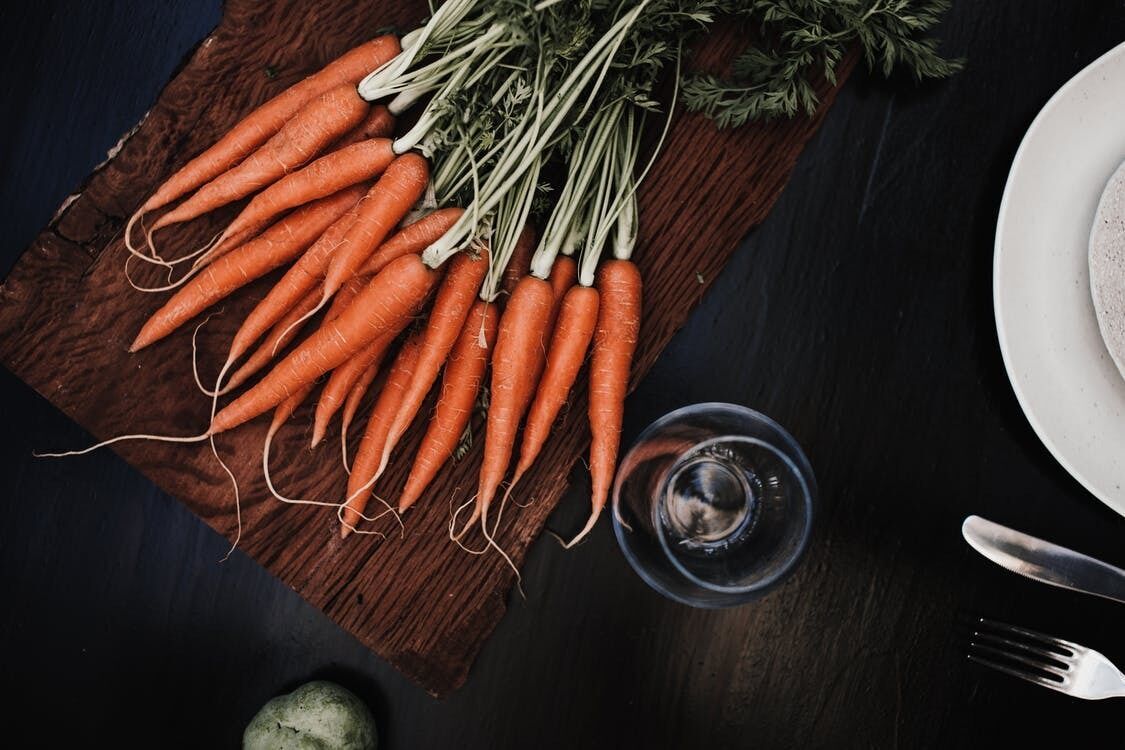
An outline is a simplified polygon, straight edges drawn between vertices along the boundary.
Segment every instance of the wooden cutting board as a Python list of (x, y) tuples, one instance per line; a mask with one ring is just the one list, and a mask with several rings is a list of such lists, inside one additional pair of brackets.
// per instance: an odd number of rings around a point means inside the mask
[[(125, 351), (142, 322), (166, 296), (136, 292), (126, 284), (121, 230), (125, 219), (167, 175), (214, 140), (252, 108), (386, 26), (410, 29), (426, 15), (425, 2), (385, 0), (377, 5), (339, 0), (228, 0), (220, 26), (197, 47), (136, 129), (68, 201), (20, 259), (0, 290), (0, 361), (99, 439), (125, 433), (200, 434), (208, 422), (209, 402), (195, 387), (191, 371), (191, 327), (134, 356)], [(403, 537), (391, 523), (379, 526), (391, 536), (338, 538), (334, 512), (319, 507), (282, 505), (267, 495), (260, 467), (266, 417), (218, 439), (217, 447), (243, 488), (240, 547), (399, 670), (437, 696), (464, 683), (472, 661), (502, 615), (515, 577), (497, 555), (466, 555), (446, 538), (450, 506), (466, 501), (474, 484), (482, 441), (440, 477), (424, 500), (406, 516)], [(748, 231), (764, 219), (836, 91), (822, 86), (823, 105), (816, 117), (722, 132), (698, 116), (679, 116), (641, 196), (642, 229), (636, 257), (645, 281), (644, 316), (632, 384), (646, 372)], [(205, 445), (123, 441), (113, 448), (163, 489), (179, 498), (212, 527), (233, 541), (239, 531), (230, 484)], [(584, 384), (576, 393), (518, 500), (535, 502), (506, 512), (498, 540), (518, 565), (564, 491), (569, 471), (587, 447)], [(311, 451), (307, 448), (311, 416), (306, 406), (275, 440), (272, 465), (275, 484), (292, 497), (341, 499), (345, 482), (336, 438)], [(231, 300), (201, 331), (199, 365), (204, 377), (213, 379), (235, 326), (269, 285), (265, 279)], [(233, 207), (167, 236), (163, 246), (173, 256), (212, 235), (233, 215)], [(398, 494), (422, 430), (414, 428), (378, 490), (389, 498)], [(735, 40), (712, 37), (697, 57), (699, 65), (729, 58)], [(350, 439), (355, 446), (363, 427), (361, 418)]]

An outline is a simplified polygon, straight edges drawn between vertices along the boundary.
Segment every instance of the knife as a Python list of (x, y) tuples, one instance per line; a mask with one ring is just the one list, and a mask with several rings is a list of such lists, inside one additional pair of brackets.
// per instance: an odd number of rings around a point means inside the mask
[(1107, 598), (1125, 603), (1125, 571), (1096, 559), (1009, 528), (972, 514), (963, 521), (962, 534), (969, 545), (993, 562), (1011, 571), (1047, 584)]

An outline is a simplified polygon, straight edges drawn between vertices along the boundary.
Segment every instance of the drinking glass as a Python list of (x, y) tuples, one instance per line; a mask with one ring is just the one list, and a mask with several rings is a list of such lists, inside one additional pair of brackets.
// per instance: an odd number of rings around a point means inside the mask
[(685, 407), (665, 415), (645, 429), (621, 461), (613, 491), (613, 527), (619, 543), (631, 566), (650, 586), (670, 598), (692, 606), (713, 608), (735, 606), (757, 598), (791, 571), (804, 550), (810, 534), (817, 489), (809, 462), (796, 441), (772, 419), (746, 407), (724, 403), (703, 403)]

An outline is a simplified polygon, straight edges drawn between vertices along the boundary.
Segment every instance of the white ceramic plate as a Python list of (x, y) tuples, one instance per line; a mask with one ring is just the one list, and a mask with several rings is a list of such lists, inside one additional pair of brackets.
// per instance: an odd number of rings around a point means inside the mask
[(1125, 47), (1124, 43), (1109, 51), (1074, 77), (1053, 96), (1032, 123), (1014, 159), (999, 212), (994, 261), (994, 302), (999, 341), (1007, 371), (1024, 413), (1046, 447), (1083, 486), (1116, 511), (1125, 516), (1125, 378), (1118, 372), (1101, 337), (1091, 297), (1088, 267), (1088, 241), (1095, 212), (1106, 182), (1125, 158)]

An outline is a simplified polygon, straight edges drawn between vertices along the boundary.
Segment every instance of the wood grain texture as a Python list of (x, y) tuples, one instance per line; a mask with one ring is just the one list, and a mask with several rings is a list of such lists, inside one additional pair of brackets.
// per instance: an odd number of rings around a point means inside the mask
[[(163, 299), (131, 291), (121, 272), (126, 253), (119, 234), (125, 217), (174, 169), (207, 146), (245, 112), (366, 37), (372, 10), (363, 4), (284, 1), (261, 4), (228, 1), (221, 24), (200, 45), (117, 155), (100, 168), (35, 241), (0, 289), (0, 357), (5, 365), (100, 439), (123, 433), (197, 434), (206, 427), (209, 403), (195, 390), (190, 371), (190, 328), (135, 356), (125, 349), (144, 319)], [(243, 487), (240, 547), (381, 656), (436, 695), (461, 685), (477, 652), (502, 615), (514, 575), (496, 555), (472, 556), (462, 553), (445, 537), (450, 507), (470, 496), (481, 442), (451, 471), (445, 472), (406, 520), (404, 537), (337, 539), (334, 515), (316, 508), (280, 505), (266, 494), (259, 465), (266, 420), (260, 419), (218, 440), (218, 448)], [(642, 228), (637, 257), (645, 281), (644, 320), (632, 379), (636, 384), (718, 274), (741, 238), (765, 217), (835, 93), (828, 89), (817, 117), (720, 133), (700, 117), (679, 116), (641, 198)], [(239, 532), (229, 484), (205, 446), (147, 442), (116, 444), (115, 450), (229, 539)], [(537, 465), (524, 482), (535, 501), (526, 508), (508, 510), (498, 541), (519, 564), (565, 489), (568, 472), (587, 445), (584, 386), (580, 387)], [(303, 409), (274, 442), (275, 481), (290, 497), (342, 498), (344, 484), (335, 441), (307, 450), (309, 413)], [(200, 371), (213, 376), (234, 327), (267, 286), (268, 280), (250, 287), (201, 330)], [(175, 255), (210, 237), (233, 215), (233, 207), (167, 236), (165, 248)], [(423, 4), (394, 0), (381, 4), (377, 25), (412, 26), (423, 14)], [(392, 498), (402, 486), (409, 464), (401, 459), (393, 463), (377, 491)], [(702, 66), (721, 58), (730, 40), (718, 39), (699, 55)], [(403, 441), (399, 456), (411, 456), (422, 431), (414, 428)], [(357, 441), (364, 425), (358, 419), (351, 440)]]

